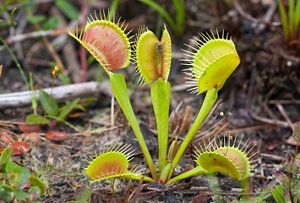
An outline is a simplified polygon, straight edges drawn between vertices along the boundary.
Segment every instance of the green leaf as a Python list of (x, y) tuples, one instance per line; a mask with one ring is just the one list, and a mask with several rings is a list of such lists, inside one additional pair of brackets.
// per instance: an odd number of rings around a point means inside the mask
[(31, 175), (30, 178), (31, 187), (32, 186), (37, 186), (40, 190), (41, 193), (44, 194), (46, 190), (47, 187), (46, 184), (41, 181), (40, 178), (39, 178), (35, 176)]
[(289, 35), (288, 20), (287, 14), (284, 7), (282, 0), (278, 0), (278, 4), (281, 20), (283, 32), (285, 40), (288, 40), (289, 39)]
[(298, 123), (297, 125), (296, 123), (295, 129), (294, 127), (293, 134), (292, 135), (296, 142), (299, 142), (300, 140), (299, 141), (300, 137), (300, 123)]
[(37, 114), (37, 110), (38, 104), (36, 96), (36, 92), (34, 91), (33, 84), (32, 74), (30, 71), (29, 76), (29, 81), (30, 89), (32, 92), (31, 100), (32, 102), (32, 107), (34, 114)]
[(296, 20), (295, 17), (296, 17), (294, 13), (294, 0), (289, 0), (289, 10), (288, 14), (289, 16), (288, 22), (289, 20), (289, 26), (290, 32), (292, 39), (293, 39), (295, 32), (296, 28), (294, 28), (294, 20)]
[(300, 188), (298, 188), (298, 190), (296, 194), (297, 203), (298, 202), (300, 202)]
[(14, 193), (16, 200), (23, 201), (25, 201), (28, 197), (29, 195), (21, 189), (16, 189), (15, 188)]
[(27, 18), (28, 22), (30, 22), (32, 24), (37, 24), (42, 22), (46, 20), (46, 17), (43, 15), (35, 15), (33, 16), (28, 16)]
[(2, 169), (6, 163), (7, 163), (11, 160), (12, 150), (9, 148), (5, 148), (0, 157), (0, 171), (2, 171)]
[(176, 30), (176, 24), (174, 20), (168, 12), (158, 3), (152, 0), (138, 0), (141, 2), (147, 5), (157, 11), (166, 21), (172, 28), (174, 30)]
[(295, 22), (294, 20), (295, 24), (294, 27), (299, 29), (300, 23), (300, 0), (297, 0), (296, 4), (295, 13)]
[(44, 30), (49, 30), (57, 28), (57, 27), (59, 24), (59, 18), (56, 16), (52, 16), (54, 17), (50, 17), (47, 21), (44, 22), (42, 26)]
[(65, 120), (65, 119), (70, 112), (75, 108), (80, 100), (79, 98), (77, 99), (76, 99), (64, 106), (63, 107), (61, 110), (61, 111), (58, 117), (58, 121), (62, 121)]
[(78, 104), (73, 108), (75, 109), (83, 111), (85, 111), (85, 109), (83, 105), (79, 104)]
[(282, 185), (279, 185), (277, 186), (273, 189), (271, 191), (273, 196), (277, 203), (284, 203), (286, 202), (284, 196), (284, 189)]
[(60, 73), (58, 74), (58, 78), (64, 85), (71, 84), (72, 83), (71, 78), (67, 75)]
[(58, 8), (62, 11), (65, 16), (66, 16), (71, 20), (77, 20), (79, 16), (79, 12), (78, 9), (71, 4), (71, 1), (65, 0), (55, 0), (55, 3)]
[(20, 166), (17, 164), (13, 162), (8, 162), (5, 167), (5, 171), (8, 173), (15, 173), (15, 176), (12, 177), (12, 179), (10, 179), (10, 184), (12, 184), (16, 185), (16, 188), (19, 188), (25, 185), (28, 181), (30, 176), (30, 172), (27, 168)]
[(6, 202), (11, 202), (13, 200), (14, 196), (13, 189), (7, 185), (5, 184), (0, 184), (0, 200), (2, 200)]
[(31, 124), (45, 125), (49, 125), (50, 123), (50, 121), (46, 118), (40, 115), (36, 114), (31, 114), (27, 116), (26, 119), (26, 123)]
[(152, 84), (151, 89), (151, 95), (152, 103), (155, 115), (157, 130), (158, 138), (159, 160), (159, 168), (161, 172), (163, 168), (164, 168), (167, 162), (167, 156), (166, 158), (168, 146), (168, 136), (169, 110), (171, 94), (171, 86), (169, 82), (161, 79), (159, 79), (154, 83)]
[(53, 97), (53, 96), (49, 94), (43, 90), (40, 90), (39, 97), (40, 95), (40, 102), (44, 111), (49, 115), (52, 116), (57, 116), (58, 114), (58, 105), (56, 101)]

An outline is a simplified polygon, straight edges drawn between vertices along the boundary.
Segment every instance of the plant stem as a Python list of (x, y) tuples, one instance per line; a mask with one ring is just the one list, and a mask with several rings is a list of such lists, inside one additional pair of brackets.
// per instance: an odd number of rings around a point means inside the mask
[(155, 10), (162, 16), (163, 16), (163, 17), (172, 28), (174, 30), (176, 30), (176, 25), (175, 21), (174, 21), (169, 13), (159, 4), (152, 0), (138, 0), (141, 2), (149, 6)]
[(184, 179), (194, 176), (202, 174), (207, 174), (208, 172), (200, 166), (198, 166), (194, 168), (193, 169), (186, 172), (182, 173), (177, 176), (176, 176), (168, 181), (166, 184), (170, 184), (175, 183), (183, 179)]
[(155, 168), (153, 161), (148, 149), (141, 131), (136, 117), (132, 108), (132, 106), (128, 95), (128, 91), (126, 83), (123, 75), (115, 73), (111, 73), (110, 76), (110, 81), (112, 90), (115, 96), (117, 101), (119, 104), (129, 123), (134, 133), (143, 153), (145, 159), (150, 171), (153, 178), (156, 181), (158, 177)]
[(184, 0), (173, 0), (173, 5), (175, 6), (176, 12), (176, 25), (177, 23), (176, 29), (177, 27), (176, 31), (176, 34), (179, 35), (183, 34), (183, 33), (185, 29), (185, 9)]
[(170, 83), (161, 79), (158, 79), (151, 87), (151, 97), (156, 121), (158, 140), (158, 144), (159, 154), (158, 159), (159, 171), (161, 172), (162, 170), (165, 166), (167, 162), (167, 157), (166, 159), (167, 154), (168, 142), (168, 134), (169, 110), (171, 94), (171, 87)]
[(176, 166), (192, 139), (197, 132), (201, 126), (203, 122), (213, 107), (216, 101), (218, 96), (217, 89), (210, 89), (212, 90), (208, 90), (204, 99), (203, 103), (197, 116), (194, 122), (183, 141), (178, 150), (173, 160), (172, 161), (172, 166), (171, 170), (169, 174), (169, 178), (171, 177), (174, 170)]
[(24, 72), (21, 66), (16, 57), (12, 51), (9, 47), (5, 42), (3, 38), (1, 37), (0, 36), (0, 40), (3, 44), (5, 48), (9, 53), (17, 67), (20, 73), (22, 78), (26, 85), (28, 89), (29, 90), (30, 90), (30, 86), (28, 82)]
[(110, 21), (113, 20), (114, 16), (115, 17), (117, 9), (119, 4), (119, 0), (113, 0), (110, 6), (108, 17), (108, 18)]
[(169, 172), (171, 169), (171, 163), (169, 163), (162, 169), (164, 170), (160, 171), (160, 176), (158, 182), (160, 184), (165, 184), (165, 182), (166, 182), (168, 178)]
[(37, 100), (36, 95), (34, 90), (33, 85), (32, 73), (30, 71), (29, 76), (30, 91), (32, 92), (32, 106), (33, 112), (36, 116), (37, 112), (37, 105), (38, 107), (37, 102)]

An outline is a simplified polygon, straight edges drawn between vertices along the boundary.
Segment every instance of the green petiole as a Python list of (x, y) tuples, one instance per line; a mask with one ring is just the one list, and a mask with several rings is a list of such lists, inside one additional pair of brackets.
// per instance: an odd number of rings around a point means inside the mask
[(115, 73), (111, 73), (110, 76), (110, 82), (112, 90), (116, 98), (116, 99), (120, 106), (130, 125), (132, 129), (141, 148), (143, 154), (152, 176), (155, 181), (158, 179), (157, 175), (153, 161), (148, 149), (141, 131), (136, 117), (132, 108), (132, 106), (128, 95), (128, 91), (126, 83), (123, 75)]
[(216, 101), (218, 96), (218, 92), (217, 89), (210, 89), (212, 90), (208, 90), (204, 99), (203, 103), (197, 116), (194, 122), (183, 141), (180, 146), (173, 160), (172, 161), (172, 166), (169, 174), (169, 178), (171, 177), (176, 166), (194, 136), (197, 132), (201, 126), (203, 122), (213, 107)]
[(161, 172), (162, 170), (165, 166), (167, 162), (167, 158), (168, 138), (168, 134), (169, 110), (171, 94), (171, 86), (169, 82), (161, 79), (158, 79), (151, 87), (151, 95), (152, 103), (156, 120), (157, 131), (158, 139), (159, 158), (158, 159), (159, 171)]
[(184, 179), (194, 176), (202, 174), (208, 174), (209, 172), (204, 169), (200, 166), (198, 166), (194, 168), (193, 169), (186, 172), (180, 174), (169, 180), (168, 180), (166, 184), (172, 184), (177, 182), (183, 179)]

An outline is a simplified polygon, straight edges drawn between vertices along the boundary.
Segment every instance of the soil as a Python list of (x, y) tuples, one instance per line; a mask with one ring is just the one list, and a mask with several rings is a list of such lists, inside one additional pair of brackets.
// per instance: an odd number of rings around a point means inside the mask
[[(182, 125), (181, 115), (188, 113), (188, 120), (192, 121), (200, 106), (204, 95), (192, 95), (183, 88), (184, 78), (182, 71), (183, 67), (178, 59), (184, 58), (181, 48), (188, 48), (183, 44), (189, 44), (191, 38), (201, 32), (218, 29), (229, 32), (234, 41), (241, 59), (241, 63), (220, 92), (219, 102), (213, 114), (209, 117), (183, 158), (177, 173), (193, 165), (192, 156), (193, 146), (213, 137), (225, 135), (240, 137), (244, 141), (249, 140), (249, 146), (255, 146), (253, 150), (256, 154), (253, 158), (255, 164), (252, 171), (250, 189), (246, 195), (255, 196), (281, 181), (284, 166), (295, 154), (297, 142), (292, 139), (292, 129), (300, 120), (300, 56), (299, 45), (288, 45), (283, 39), (279, 13), (272, 0), (260, 0), (240, 1), (236, 4), (225, 3), (229, 1), (186, 0), (186, 28), (184, 34), (179, 37), (172, 35), (173, 58), (170, 79), (173, 89), (172, 93), (171, 112), (175, 117), (170, 121), (171, 126)], [(41, 202), (64, 202), (74, 200), (87, 189), (91, 191), (91, 202), (125, 202), (129, 199), (133, 202), (216, 202), (221, 199), (225, 202), (236, 201), (245, 194), (238, 182), (220, 174), (213, 176), (200, 176), (188, 179), (172, 186), (165, 186), (154, 183), (148, 184), (124, 180), (116, 180), (113, 193), (110, 180), (91, 184), (83, 171), (90, 160), (112, 145), (130, 143), (136, 152), (132, 163), (146, 169), (140, 149), (128, 124), (117, 104), (114, 113), (114, 126), (111, 125), (110, 91), (95, 95), (96, 100), (85, 107), (85, 111), (76, 111), (69, 116), (68, 121), (73, 127), (60, 123), (51, 130), (63, 131), (69, 135), (68, 139), (61, 141), (46, 140), (45, 133), (49, 128), (44, 126), (41, 131), (30, 133), (22, 132), (19, 126), (32, 111), (31, 106), (0, 110), (0, 133), (7, 132), (16, 140), (25, 140), (33, 147), (30, 152), (14, 157), (17, 162), (35, 171), (43, 177), (48, 186), (47, 193), (42, 197)], [(53, 54), (49, 52), (44, 40), (36, 37), (8, 44), (17, 56), (26, 73), (32, 72), (35, 88), (53, 87), (62, 83), (51, 77)], [(139, 120), (151, 154), (157, 157), (156, 130), (151, 101), (149, 95), (149, 86), (137, 86), (137, 78), (134, 74), (134, 65), (122, 71), (129, 82), (134, 110)], [(154, 10), (136, 1), (125, 0), (120, 2), (117, 15), (126, 20), (133, 33), (137, 33), (139, 27), (144, 23), (150, 30), (156, 30), (159, 17)], [(50, 44), (58, 41), (55, 52), (65, 66), (67, 72), (74, 82), (83, 72), (74, 67), (80, 67), (80, 46), (67, 35), (46, 36)], [(3, 66), (0, 93), (17, 92), (27, 89), (10, 55), (4, 50), (0, 48), (0, 62)], [(107, 84), (107, 77), (94, 61), (88, 65), (87, 82), (96, 80)], [(77, 1), (72, 1), (83, 15), (93, 10), (105, 9), (111, 4), (106, 1), (97, 1), (90, 5), (83, 6)], [(53, 2), (37, 4), (36, 14), (52, 15), (58, 11)], [(16, 12), (17, 26), (22, 34), (32, 32), (37, 28), (30, 24), (21, 29), (22, 20), (27, 13), (21, 9)], [(1, 35), (5, 40), (13, 37), (10, 30), (0, 30)], [(159, 2), (174, 12), (170, 1), (160, 0)], [(68, 61), (70, 56), (75, 54), (77, 61)], [(60, 13), (61, 21), (66, 23), (67, 19)], [(185, 124), (182, 137), (190, 125)], [(1, 148), (8, 144), (1, 141)], [(65, 49), (69, 45), (74, 49)], [(213, 189), (213, 185), (220, 185)], [(97, 129), (96, 133), (90, 130)]]

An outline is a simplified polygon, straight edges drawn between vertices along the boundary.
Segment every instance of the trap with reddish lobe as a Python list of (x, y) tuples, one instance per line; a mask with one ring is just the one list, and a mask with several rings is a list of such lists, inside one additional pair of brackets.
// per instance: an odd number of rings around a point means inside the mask
[(110, 152), (106, 154), (103, 154), (94, 160), (87, 169), (86, 172), (90, 179), (100, 179), (108, 176), (126, 173), (127, 171), (128, 165), (129, 165), (127, 157), (123, 154), (119, 152)]
[(97, 25), (90, 26), (85, 29), (82, 40), (90, 50), (92, 53), (101, 64), (106, 66), (107, 69), (114, 71), (119, 69), (124, 66), (126, 62), (128, 57), (128, 53), (126, 44), (120, 36), (120, 35), (112, 26), (107, 25), (95, 24)]

